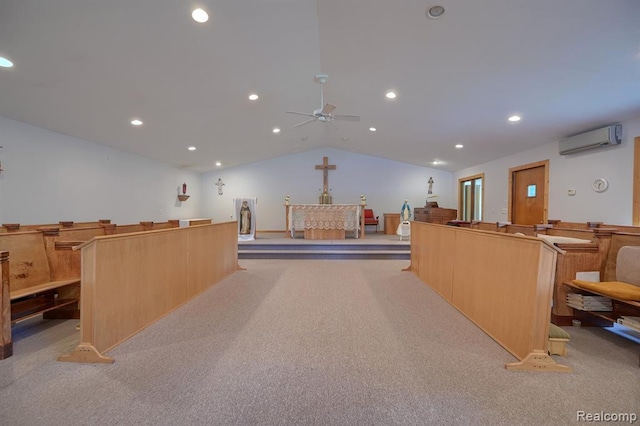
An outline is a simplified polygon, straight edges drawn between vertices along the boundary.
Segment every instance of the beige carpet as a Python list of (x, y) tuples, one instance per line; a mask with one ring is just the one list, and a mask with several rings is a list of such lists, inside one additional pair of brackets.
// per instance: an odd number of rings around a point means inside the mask
[(574, 424), (578, 412), (640, 413), (640, 373), (637, 344), (598, 329), (569, 329), (572, 335), (567, 358), (554, 357), (575, 370), (571, 374), (507, 371), (503, 365), (516, 359), (409, 272), (401, 272), (408, 261), (286, 260), (247, 260), (240, 263), (249, 270), (238, 272), (108, 353), (117, 361), (112, 365), (86, 365), (55, 362), (56, 355), (72, 350), (78, 339), (74, 321), (29, 322), (16, 326), (15, 356), (0, 362), (0, 424), (7, 425), (308, 425), (379, 425), (412, 424), (509, 425)]

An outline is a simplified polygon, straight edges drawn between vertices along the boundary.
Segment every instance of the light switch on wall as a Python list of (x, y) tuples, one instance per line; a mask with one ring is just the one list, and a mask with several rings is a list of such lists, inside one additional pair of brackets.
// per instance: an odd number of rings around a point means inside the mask
[(576, 194), (576, 190), (574, 189), (568, 189), (567, 194), (570, 196), (575, 196)]

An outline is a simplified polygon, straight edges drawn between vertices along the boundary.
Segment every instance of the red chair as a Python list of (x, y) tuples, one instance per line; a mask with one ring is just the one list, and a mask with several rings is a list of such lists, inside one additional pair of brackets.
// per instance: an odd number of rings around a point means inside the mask
[(376, 227), (376, 233), (378, 232), (379, 220), (379, 216), (374, 216), (373, 210), (371, 209), (364, 209), (364, 220), (365, 230), (367, 225), (375, 225)]

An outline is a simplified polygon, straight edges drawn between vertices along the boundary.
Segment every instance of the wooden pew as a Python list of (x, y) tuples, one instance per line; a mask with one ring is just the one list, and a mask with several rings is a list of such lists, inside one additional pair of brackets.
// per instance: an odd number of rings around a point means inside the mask
[(573, 229), (592, 230), (598, 228), (603, 228), (614, 229), (620, 232), (631, 233), (636, 234), (640, 233), (640, 226), (622, 225), (609, 224), (602, 222), (567, 222), (559, 220), (549, 220), (548, 222), (553, 225), (554, 228), (565, 229)]
[[(82, 285), (80, 343), (70, 355), (58, 357), (59, 361), (98, 363), (109, 363), (114, 361), (104, 353), (178, 307), (237, 270), (237, 222), (231, 222), (127, 234), (121, 234), (97, 237), (80, 246), (82, 261)], [(137, 303), (124, 303), (133, 300)]]
[[(136, 232), (142, 232), (154, 230), (164, 229), (179, 228), (179, 220), (170, 220), (165, 222), (142, 221), (137, 224), (121, 225), (116, 225), (114, 229), (114, 233), (119, 234), (131, 233)], [(209, 223), (211, 223), (209, 218)]]
[(56, 224), (38, 224), (22, 225), (18, 223), (5, 223), (0, 226), (0, 233), (24, 231), (37, 230), (43, 228), (74, 228), (95, 227), (103, 225), (108, 225), (112, 222), (108, 219), (104, 219), (93, 222), (83, 222), (65, 221), (61, 221)]
[[(554, 283), (553, 304), (551, 315), (551, 322), (556, 325), (567, 326), (572, 324), (572, 320), (576, 318), (574, 309), (566, 305), (566, 294), (573, 291), (563, 284), (575, 278), (577, 272), (599, 271), (603, 280), (614, 276), (615, 266), (615, 258), (621, 244), (635, 245), (633, 234), (618, 231), (619, 228), (632, 229), (640, 228), (614, 225), (606, 225), (601, 222), (590, 222), (580, 223), (551, 220), (549, 226), (506, 224), (482, 222), (472, 224), (473, 228), (509, 233), (520, 233), (543, 238), (560, 249), (557, 257)], [(585, 324), (606, 324), (593, 318), (586, 318)]]
[(411, 222), (411, 271), (512, 354), (521, 361), (505, 365), (507, 369), (542, 371), (571, 371), (568, 367), (559, 365), (548, 355), (551, 302), (553, 291), (553, 280), (557, 256), (559, 249), (539, 238), (417, 222)]
[(176, 228), (179, 227), (179, 221), (175, 220), (176, 221), (170, 220), (172, 221), (162, 222), (153, 222), (153, 230), (166, 229)]
[(469, 227), (475, 229), (496, 232), (501, 232), (513, 234), (520, 233), (529, 236), (535, 236), (539, 233), (544, 232), (552, 226), (548, 225), (543, 225), (539, 224), (533, 225), (525, 225), (513, 224), (505, 222), (472, 222)]
[[(640, 282), (635, 271), (635, 266), (640, 260), (637, 249), (628, 250), (628, 247), (640, 247), (640, 234), (628, 233), (613, 233), (608, 254), (601, 273), (601, 282), (609, 282), (620, 281), (638, 286)], [(616, 293), (608, 293), (609, 287), (605, 285), (596, 289), (585, 289), (571, 281), (576, 277), (572, 277), (564, 282), (567, 292), (608, 297), (611, 301), (612, 307), (611, 311), (592, 311), (569, 308), (573, 310), (574, 318), (579, 319), (584, 325), (601, 326), (609, 327), (623, 316), (640, 317), (640, 301), (620, 298)], [(633, 256), (627, 259), (627, 265), (617, 266), (618, 254), (623, 247), (627, 247), (627, 256)], [(632, 329), (638, 331), (634, 326)]]
[[(25, 231), (0, 234), (0, 250), (8, 252), (11, 260), (9, 280), (10, 315), (2, 317), (4, 327), (9, 324), (51, 311), (63, 308), (72, 308), (72, 312), (77, 310), (80, 280), (80, 262), (64, 262), (50, 263), (43, 231)], [(71, 318), (78, 316), (71, 313), (65, 317)]]
[[(12, 355), (11, 324), (42, 314), (45, 319), (62, 319), (81, 318), (78, 304), (81, 288), (80, 284), (81, 258), (80, 253), (73, 248), (97, 236), (121, 234), (138, 230), (143, 232), (159, 229), (175, 228), (179, 226), (179, 220), (155, 223), (147, 220), (138, 224), (117, 226), (108, 220), (101, 220), (96, 222), (76, 222), (64, 221), (56, 225), (31, 225), (9, 224), (0, 231), (0, 245), (3, 277), (6, 293), (0, 300), (0, 329), (3, 333), (0, 343), (0, 359)], [(12, 256), (13, 270), (9, 266), (9, 256)]]
[(616, 281), (616, 260), (619, 249), (624, 246), (640, 246), (640, 234), (618, 232), (605, 228), (593, 228), (593, 234), (594, 238), (592, 244), (558, 244), (558, 247), (568, 254), (559, 257), (559, 262), (556, 274), (553, 315), (552, 322), (558, 325), (570, 325), (573, 319), (580, 319), (584, 325), (611, 326), (611, 321), (603, 320), (596, 315), (586, 314), (566, 305), (566, 294), (575, 291), (565, 284), (576, 278), (576, 272), (582, 272), (595, 271), (599, 272), (601, 281)]

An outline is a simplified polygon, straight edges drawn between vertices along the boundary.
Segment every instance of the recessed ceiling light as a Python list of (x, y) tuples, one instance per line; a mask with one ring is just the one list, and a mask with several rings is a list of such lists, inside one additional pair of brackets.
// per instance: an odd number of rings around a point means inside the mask
[(435, 165), (441, 164), (441, 161), (437, 160), (435, 160), (431, 163)]
[(374, 127), (370, 127), (369, 130), (372, 132), (374, 132), (378, 130)]
[(431, 7), (427, 9), (426, 14), (427, 17), (431, 19), (436, 19), (441, 17), (445, 12), (445, 10), (443, 6), (436, 5)]
[(521, 117), (517, 115), (513, 115), (508, 118), (508, 121), (513, 122), (517, 122), (521, 120)]
[(141, 120), (137, 119), (133, 119), (131, 122), (132, 125), (136, 126), (140, 126), (144, 123)]
[(0, 57), (0, 67), (10, 68), (14, 66), (13, 62), (6, 58), (2, 57)]
[(397, 95), (396, 93), (392, 91), (388, 91), (385, 95), (387, 99), (394, 99), (398, 96)]
[(258, 99), (260, 97), (257, 94), (253, 93), (249, 95), (249, 100), (254, 101)]
[(207, 13), (203, 9), (199, 8), (198, 8), (192, 11), (192, 17), (196, 22), (200, 23), (204, 23), (208, 21), (209, 17)]
[(465, 146), (461, 144), (457, 144), (456, 143), (455, 148), (460, 149), (464, 147)]
[(308, 137), (306, 136), (302, 137), (300, 137), (302, 138), (299, 140), (304, 141), (308, 140)]
[(280, 133), (281, 130), (278, 128), (274, 128), (273, 131), (274, 134), (276, 134)]
[(349, 138), (347, 137), (342, 137), (342, 140), (345, 141), (349, 140)]
[(197, 148), (194, 146), (189, 146), (188, 149), (190, 151), (195, 151)]
[(219, 167), (223, 164), (222, 163), (218, 161), (218, 162), (215, 163), (216, 166)]

